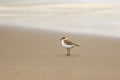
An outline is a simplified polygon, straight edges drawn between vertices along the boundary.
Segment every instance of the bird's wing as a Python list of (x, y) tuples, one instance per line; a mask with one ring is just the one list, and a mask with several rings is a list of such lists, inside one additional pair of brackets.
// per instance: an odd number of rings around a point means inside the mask
[(68, 40), (64, 40), (66, 44), (70, 45), (74, 45), (74, 43)]
[(64, 40), (66, 44), (71, 45), (73, 45), (80, 46), (68, 40)]

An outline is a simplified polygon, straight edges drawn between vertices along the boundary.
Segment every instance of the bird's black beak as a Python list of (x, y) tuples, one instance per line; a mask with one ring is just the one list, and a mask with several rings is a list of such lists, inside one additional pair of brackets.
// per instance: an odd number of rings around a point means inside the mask
[(63, 38), (59, 39), (62, 40), (62, 39)]

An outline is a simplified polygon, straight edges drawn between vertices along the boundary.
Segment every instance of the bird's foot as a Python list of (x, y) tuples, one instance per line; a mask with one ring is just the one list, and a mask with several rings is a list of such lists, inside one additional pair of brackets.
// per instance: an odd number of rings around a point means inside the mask
[(70, 54), (66, 54), (66, 56), (70, 56)]

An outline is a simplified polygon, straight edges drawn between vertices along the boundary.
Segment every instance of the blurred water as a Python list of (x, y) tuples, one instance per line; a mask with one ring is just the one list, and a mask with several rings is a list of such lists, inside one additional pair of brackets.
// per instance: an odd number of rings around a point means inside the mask
[(16, 6), (0, 6), (0, 24), (11, 25), (24, 27), (29, 28), (43, 29), (57, 31), (67, 32), (78, 33), (82, 33), (93, 34), (109, 36), (120, 37), (120, 7), (119, 5), (111, 4), (45, 4), (43, 5), (34, 5)]
[(0, 0), (0, 5), (21, 5), (32, 4), (36, 4), (49, 3), (120, 3), (120, 0)]

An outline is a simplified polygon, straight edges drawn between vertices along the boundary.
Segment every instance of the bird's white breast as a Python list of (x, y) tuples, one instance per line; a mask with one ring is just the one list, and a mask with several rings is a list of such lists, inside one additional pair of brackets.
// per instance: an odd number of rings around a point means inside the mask
[(67, 48), (71, 48), (75, 46), (73, 45), (68, 45), (64, 43), (64, 40), (61, 41), (63, 47)]

